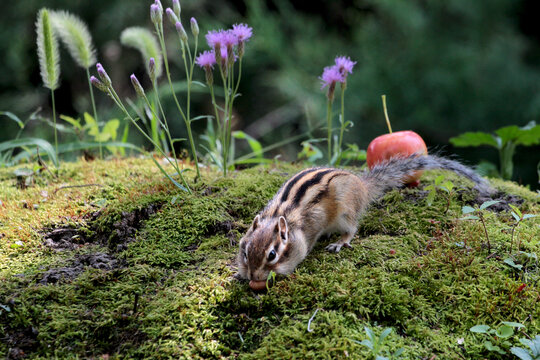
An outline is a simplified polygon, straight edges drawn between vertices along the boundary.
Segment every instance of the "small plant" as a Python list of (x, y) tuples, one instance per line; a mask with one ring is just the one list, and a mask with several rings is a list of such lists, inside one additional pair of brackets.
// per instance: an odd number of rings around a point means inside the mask
[[(535, 217), (538, 215), (528, 214), (522, 214), (522, 212), (515, 205), (511, 204), (509, 204), (513, 211), (511, 211), (511, 215), (513, 216), (516, 221), (512, 226), (511, 239), (510, 249), (510, 253), (512, 253), (512, 249), (514, 241), (514, 237), (515, 231), (519, 225), (522, 221), (531, 218)], [(517, 249), (519, 252), (520, 244), (518, 241)]]
[[(90, 67), (94, 65), (97, 61), (96, 56), (96, 52), (93, 44), (91, 35), (85, 23), (78, 17), (65, 11), (55, 11), (51, 13), (51, 18), (54, 30), (55, 31), (77, 65), (85, 70), (89, 89), (93, 112), (95, 121), (99, 121), (95, 103), (93, 91), (90, 81)], [(100, 145), (100, 157), (102, 157), (102, 150)]]
[(391, 328), (386, 328), (381, 332), (380, 336), (377, 337), (374, 332), (371, 328), (366, 326), (364, 329), (368, 338), (360, 342), (352, 339), (352, 341), (361, 345), (365, 346), (371, 350), (372, 357), (376, 360), (380, 360), (397, 359), (403, 354), (404, 348), (397, 349), (394, 353), (390, 353), (387, 349), (383, 350), (382, 348), (385, 340), (387, 337), (394, 330)]
[[(206, 83), (210, 90), (211, 99), (214, 109), (214, 114), (216, 122), (216, 132), (219, 145), (213, 150), (217, 149), (221, 152), (220, 161), (217, 156), (212, 156), (214, 163), (220, 167), (225, 177), (228, 169), (234, 163), (230, 160), (235, 158), (231, 153), (232, 132), (231, 131), (234, 100), (239, 96), (238, 92), (242, 71), (242, 64), (245, 52), (245, 44), (252, 36), (252, 28), (244, 24), (234, 24), (232, 29), (224, 30), (210, 31), (206, 34), (206, 38), (208, 45), (211, 49), (200, 53), (195, 60), (196, 64), (205, 71)], [(214, 90), (214, 78), (213, 73), (214, 65), (217, 65), (224, 90), (224, 106), (220, 107), (216, 102)], [(198, 30), (197, 24), (192, 21), (192, 31), (195, 27)]]
[(507, 351), (500, 347), (499, 345), (501, 345), (506, 348), (509, 348), (512, 344), (507, 340), (514, 335), (514, 329), (518, 329), (525, 328), (523, 324), (515, 322), (509, 322), (503, 321), (497, 329), (492, 328), (488, 325), (477, 325), (470, 328), (471, 332), (479, 334), (483, 334), (491, 336), (492, 340), (498, 340), (499, 344), (495, 344), (490, 340), (486, 340), (483, 344), (486, 349), (491, 352), (495, 352), (502, 355), (507, 354)]
[(445, 175), (440, 175), (435, 179), (434, 183), (424, 188), (429, 191), (429, 193), (426, 200), (428, 205), (431, 206), (433, 202), (438, 191), (442, 191), (446, 193), (446, 197), (447, 203), (444, 213), (448, 212), (451, 202), (451, 198), (454, 193), (454, 185), (451, 181), (447, 181), (443, 182), (445, 178)]
[(522, 345), (527, 346), (529, 350), (519, 347), (511, 347), (510, 352), (522, 360), (540, 360), (540, 335), (536, 335), (535, 338), (530, 340), (525, 338), (522, 338), (519, 340)]
[(462, 211), (463, 214), (470, 214), (460, 219), (463, 220), (480, 220), (483, 226), (488, 246), (488, 251), (492, 252), (491, 251), (491, 246), (487, 229), (485, 221), (485, 216), (484, 211), (489, 207), (495, 204), (501, 202), (497, 200), (490, 200), (492, 201), (487, 201), (481, 204), (479, 208), (475, 208), (468, 206), (463, 206)]
[(44, 87), (50, 89), (53, 114), (55, 146), (55, 151), (57, 154), (58, 148), (58, 142), (56, 126), (56, 110), (55, 105), (54, 90), (58, 88), (60, 73), (58, 43), (57, 36), (53, 29), (51, 22), (49, 9), (43, 8), (38, 13), (36, 24), (37, 40), (37, 48), (40, 67), (40, 72)]
[(494, 134), (482, 132), (468, 132), (460, 135), (449, 140), (455, 147), (474, 147), (486, 145), (496, 148), (499, 153), (499, 176), (506, 180), (511, 179), (513, 174), (513, 158), (515, 149), (518, 145), (529, 146), (535, 145), (540, 143), (540, 125), (537, 125), (533, 120), (523, 127), (519, 127), (515, 125), (503, 127), (496, 130)]
[[(328, 88), (326, 93), (327, 99), (327, 138), (328, 164), (337, 166), (340, 164), (342, 157), (342, 151), (341, 149), (344, 132), (346, 128), (353, 125), (351, 121), (345, 121), (344, 114), (344, 95), (347, 85), (347, 78), (349, 74), (352, 74), (352, 70), (356, 62), (353, 62), (349, 57), (341, 56), (335, 57), (335, 63), (333, 66), (325, 67), (322, 75), (320, 78), (322, 85), (321, 89)], [(337, 82), (341, 84), (341, 111), (339, 120), (340, 124), (339, 136), (334, 147), (334, 151), (332, 151), (332, 137), (333, 133), (332, 122), (332, 107), (334, 100)]]

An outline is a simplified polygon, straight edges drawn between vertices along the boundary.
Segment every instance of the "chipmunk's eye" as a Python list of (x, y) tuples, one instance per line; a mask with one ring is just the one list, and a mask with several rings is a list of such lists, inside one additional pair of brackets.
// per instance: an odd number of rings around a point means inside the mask
[(247, 254), (245, 250), (243, 250), (243, 257), (245, 262), (247, 263)]
[(276, 257), (276, 252), (277, 251), (273, 250), (268, 254), (268, 261), (273, 261)]

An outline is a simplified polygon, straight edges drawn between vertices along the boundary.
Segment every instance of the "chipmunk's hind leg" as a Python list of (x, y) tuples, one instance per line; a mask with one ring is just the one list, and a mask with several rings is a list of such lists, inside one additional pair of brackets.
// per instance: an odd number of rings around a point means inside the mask
[(348, 248), (352, 248), (352, 246), (350, 243), (353, 237), (355, 232), (349, 232), (341, 234), (340, 240), (336, 242), (330, 244), (325, 248), (330, 252), (334, 252), (336, 253), (340, 251), (342, 247)]

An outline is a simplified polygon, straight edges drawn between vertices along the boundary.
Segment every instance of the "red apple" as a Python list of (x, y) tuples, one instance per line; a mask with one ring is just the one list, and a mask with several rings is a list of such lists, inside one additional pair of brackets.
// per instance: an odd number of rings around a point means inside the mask
[[(369, 169), (380, 162), (399, 155), (407, 156), (416, 153), (427, 154), (427, 148), (425, 143), (421, 137), (416, 133), (412, 131), (399, 131), (382, 135), (372, 140), (367, 149), (367, 163)], [(422, 171), (416, 171), (413, 175), (406, 179), (406, 183), (413, 187), (418, 185)]]

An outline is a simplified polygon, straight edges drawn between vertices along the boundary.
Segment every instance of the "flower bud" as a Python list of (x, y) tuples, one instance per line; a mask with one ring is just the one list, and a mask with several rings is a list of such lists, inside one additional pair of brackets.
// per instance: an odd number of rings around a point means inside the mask
[(181, 8), (179, 0), (172, 0), (173, 8), (174, 12), (178, 18), (180, 18), (181, 10)]
[(197, 21), (193, 16), (190, 20), (191, 30), (194, 36), (194, 37), (198, 37), (199, 31), (199, 29)]
[(211, 67), (209, 66), (205, 66), (204, 69), (205, 73), (206, 81), (209, 87), (213, 85), (213, 72)]
[(155, 60), (152, 56), (149, 61), (149, 65), (148, 67), (150, 79), (151, 79), (152, 83), (154, 83), (156, 78), (155, 71)]
[(175, 25), (177, 31), (182, 41), (182, 42), (187, 43), (188, 38), (185, 30), (181, 23), (181, 22), (177, 21)]
[(133, 73), (130, 77), (132, 84), (136, 92), (139, 96), (144, 98), (145, 96), (144, 90), (136, 76)]
[(155, 3), (151, 5), (150, 10), (151, 20), (154, 25), (161, 25), (162, 21), (162, 12), (157, 4), (156, 5)]
[(105, 87), (109, 87), (112, 83), (110, 78), (107, 73), (103, 67), (100, 63), (97, 63), (96, 66), (97, 71), (99, 76)]
[(107, 93), (108, 92), (108, 88), (98, 79), (94, 76), (91, 76), (90, 79), (91, 84), (100, 90)]
[(179, 20), (177, 16), (173, 11), (171, 8), (167, 8), (166, 11), (166, 13), (169, 19), (173, 26), (175, 26), (176, 23), (180, 21)]

